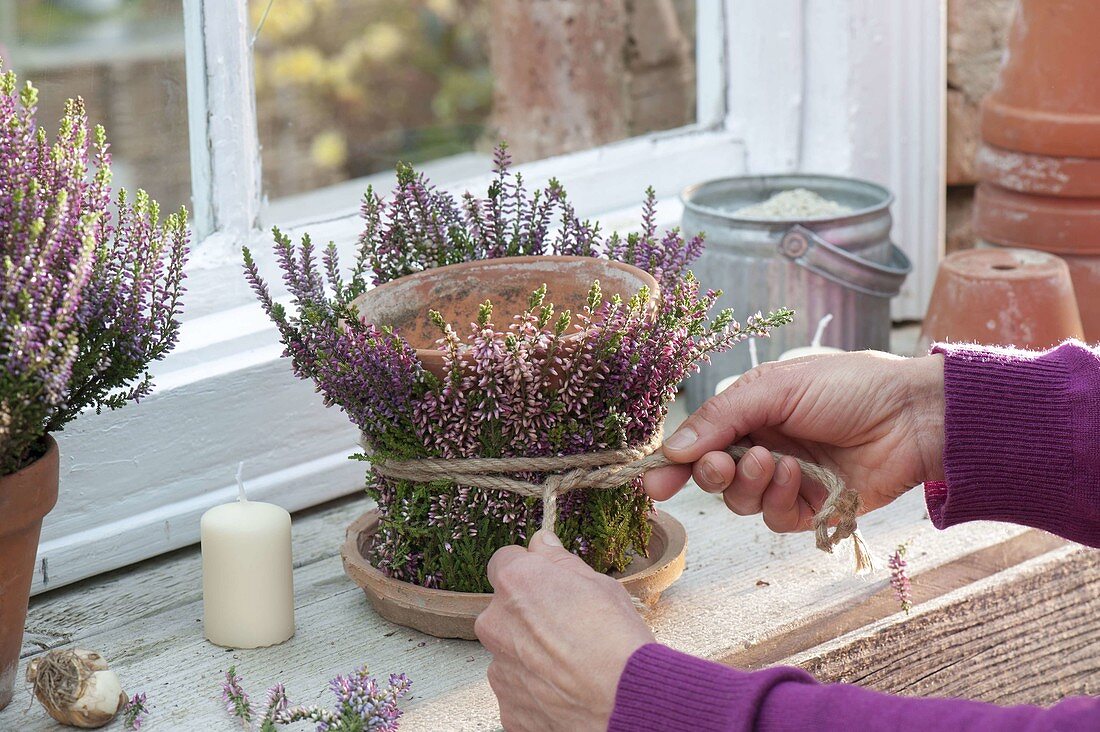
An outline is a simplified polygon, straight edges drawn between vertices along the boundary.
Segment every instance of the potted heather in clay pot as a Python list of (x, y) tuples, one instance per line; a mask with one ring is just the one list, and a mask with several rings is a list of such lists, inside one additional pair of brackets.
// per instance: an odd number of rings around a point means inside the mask
[(112, 202), (110, 160), (104, 129), (89, 130), (82, 101), (69, 100), (56, 140), (51, 144), (35, 120), (36, 91), (29, 83), (19, 90), (14, 72), (0, 73), (0, 709), (11, 700), (42, 519), (57, 501), (59, 449), (52, 435), (86, 409), (118, 408), (147, 394), (153, 385), (146, 367), (172, 349), (177, 337), (184, 262), (187, 254), (186, 214), (182, 211), (160, 222), (157, 204), (141, 191), (131, 201), (123, 190)]
[[(343, 276), (333, 244), (319, 256), (307, 236), (298, 247), (277, 230), (275, 251), (294, 304), (293, 315), (274, 300), (249, 251), (245, 252), (247, 278), (277, 326), (297, 376), (314, 380), (326, 403), (339, 406), (362, 431), (364, 458), (373, 463), (367, 491), (379, 506), (351, 526), (343, 554), (346, 569), (384, 617), (440, 636), (473, 638), (473, 620), (488, 601), (487, 561), (500, 546), (526, 542), (539, 526), (550, 522), (563, 543), (598, 571), (616, 574), (639, 599), (649, 604), (683, 569), (684, 533), (672, 518), (654, 511), (636, 476), (570, 489), (558, 480), (573, 469), (576, 456), (588, 456), (612, 470), (656, 448), (667, 407), (680, 381), (711, 353), (789, 321), (790, 310), (752, 316), (739, 325), (729, 311), (709, 315), (718, 293), (702, 291), (686, 267), (701, 253), (702, 239), (684, 240), (676, 230), (658, 234), (653, 191), (648, 192), (639, 233), (605, 236), (595, 223), (580, 220), (558, 182), (530, 193), (500, 147), (495, 154), (495, 176), (484, 199), (467, 193), (459, 200), (437, 189), (407, 166), (398, 166), (398, 186), (388, 203), (368, 189), (362, 212), (365, 224), (350, 277)], [(488, 469), (503, 487), (468, 473)]]

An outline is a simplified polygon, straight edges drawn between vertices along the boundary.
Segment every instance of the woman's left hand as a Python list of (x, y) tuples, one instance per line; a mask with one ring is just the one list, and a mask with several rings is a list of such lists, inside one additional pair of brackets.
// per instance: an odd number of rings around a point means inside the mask
[(530, 547), (508, 546), (496, 551), (488, 566), (488, 577), (495, 591), (489, 607), (476, 619), (475, 633), (493, 657), (487, 677), (499, 703), (501, 726), (509, 732), (606, 730), (613, 707), (618, 681), (632, 653), (655, 638), (638, 613), (628, 593), (616, 579), (595, 572), (578, 557), (565, 550), (554, 534), (540, 530), (531, 538)]

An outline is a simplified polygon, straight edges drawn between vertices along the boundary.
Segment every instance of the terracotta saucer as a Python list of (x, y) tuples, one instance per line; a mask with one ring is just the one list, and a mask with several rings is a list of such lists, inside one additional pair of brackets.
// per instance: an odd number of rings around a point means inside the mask
[[(379, 525), (378, 509), (365, 513), (348, 527), (346, 540), (341, 551), (345, 572), (364, 592), (376, 612), (387, 620), (437, 637), (476, 640), (473, 628), (475, 619), (488, 605), (492, 597), (490, 593), (469, 593), (430, 589), (388, 577), (371, 565), (366, 556), (372, 537)], [(657, 511), (649, 517), (652, 533), (649, 548), (649, 557), (636, 557), (623, 574), (614, 575), (633, 596), (650, 608), (656, 603), (661, 593), (680, 577), (685, 565), (686, 533), (681, 523), (667, 513)]]

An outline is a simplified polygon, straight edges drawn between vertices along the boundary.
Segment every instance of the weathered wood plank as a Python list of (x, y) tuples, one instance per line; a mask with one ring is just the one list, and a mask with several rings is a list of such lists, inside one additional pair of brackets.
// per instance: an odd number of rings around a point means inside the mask
[(918, 605), (910, 618), (898, 614), (785, 660), (808, 670), (821, 680), (854, 683), (883, 691), (914, 696), (964, 697), (1003, 704), (1049, 704), (1071, 695), (1096, 695), (1100, 688), (1100, 552), (1071, 545), (1050, 552), (949, 593), (925, 605)]
[[(719, 659), (723, 663), (739, 668), (756, 669), (775, 664), (846, 633), (867, 627), (874, 622), (896, 614), (900, 607), (892, 587), (885, 587), (862, 602), (839, 612), (827, 614), (813, 613), (800, 620), (799, 624), (787, 632), (769, 638), (761, 643)], [(1039, 531), (1028, 531), (1006, 541), (971, 553), (918, 574), (911, 573), (913, 604), (922, 604), (1068, 544), (1064, 539)]]

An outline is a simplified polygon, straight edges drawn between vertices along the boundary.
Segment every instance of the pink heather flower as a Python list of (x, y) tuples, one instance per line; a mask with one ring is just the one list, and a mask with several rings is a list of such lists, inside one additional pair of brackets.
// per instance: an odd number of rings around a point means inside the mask
[(138, 732), (142, 727), (148, 712), (147, 701), (147, 697), (145, 693), (140, 693), (132, 696), (127, 702), (122, 711), (124, 728), (133, 732)]
[(888, 564), (891, 574), (890, 583), (903, 611), (908, 615), (912, 607), (911, 583), (907, 570), (907, 563), (904, 557), (907, 551), (906, 544), (900, 544), (890, 558)]

